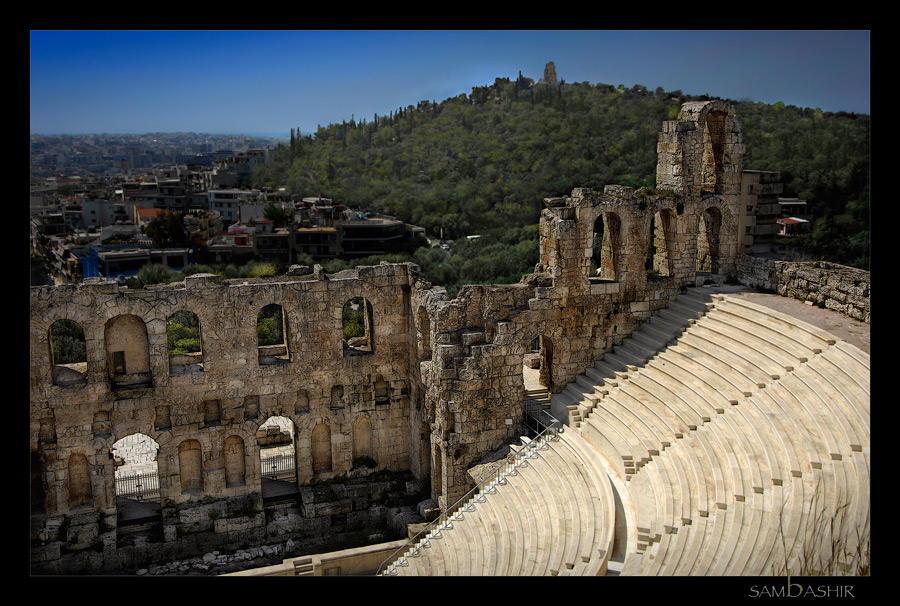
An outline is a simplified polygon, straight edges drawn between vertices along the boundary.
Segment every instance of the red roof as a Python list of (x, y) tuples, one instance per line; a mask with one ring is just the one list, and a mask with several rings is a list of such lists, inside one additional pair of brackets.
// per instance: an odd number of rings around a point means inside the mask
[(136, 210), (139, 218), (150, 218), (158, 216), (167, 213), (167, 209), (151, 208), (137, 208)]

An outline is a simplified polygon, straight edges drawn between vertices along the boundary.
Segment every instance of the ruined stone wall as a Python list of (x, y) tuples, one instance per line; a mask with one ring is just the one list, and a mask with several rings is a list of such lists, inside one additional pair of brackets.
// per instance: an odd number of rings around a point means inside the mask
[(859, 269), (826, 262), (814, 261), (801, 262), (777, 260), (770, 258), (743, 255), (738, 262), (738, 275), (741, 283), (752, 287), (775, 292), (780, 295), (811, 303), (866, 323), (870, 322), (870, 272)]
[(679, 203), (684, 205), (685, 224), (679, 232), (685, 241), (686, 248), (692, 252), (694, 268), (684, 268), (688, 272), (694, 271), (711, 274), (727, 275), (735, 273), (735, 260), (743, 251), (743, 239), (738, 230), (742, 224), (740, 204), (744, 149), (740, 123), (731, 106), (724, 101), (686, 102), (682, 107), (677, 120), (664, 122), (658, 143), (657, 189), (674, 191), (681, 197)]
[[(328, 277), (307, 276), (233, 281), (206, 275), (189, 277), (183, 283), (135, 291), (105, 283), (31, 289), (31, 441), (33, 472), (33, 510), (51, 526), (62, 516), (70, 527), (75, 516), (88, 514), (85, 525), (89, 539), (74, 542), (78, 547), (100, 540), (101, 529), (116, 527), (113, 443), (136, 432), (147, 435), (160, 445), (157, 459), (162, 503), (176, 507), (208, 498), (242, 500), (259, 505), (261, 476), (257, 430), (272, 415), (290, 419), (295, 433), (296, 480), (301, 484), (354, 472), (354, 455), (369, 454), (381, 470), (409, 470), (413, 444), (410, 438), (410, 366), (415, 353), (409, 342), (411, 265), (380, 265)], [(187, 367), (167, 355), (166, 320), (178, 310), (190, 310), (199, 318), (202, 350)], [(73, 320), (84, 329), (87, 363), (53, 368), (50, 327), (58, 319)], [(346, 349), (342, 337), (342, 309), (346, 300), (362, 295), (371, 307), (371, 347), (367, 350)], [(282, 305), (286, 338), (284, 346), (258, 347), (257, 313), (268, 304)], [(166, 540), (175, 540), (193, 525), (177, 518), (163, 522)], [(125, 370), (114, 368), (113, 359), (118, 359)], [(245, 523), (263, 524), (263, 518)]]
[(776, 262), (777, 291), (780, 295), (806, 301), (843, 314), (854, 319), (870, 323), (870, 272), (854, 268), (826, 262)]
[(740, 278), (741, 284), (767, 291), (775, 291), (777, 287), (778, 279), (777, 269), (775, 261), (771, 258), (761, 257), (750, 255), (741, 255), (737, 261), (737, 273)]
[[(54, 524), (85, 529), (85, 540), (67, 543), (85, 550), (103, 527), (115, 529), (112, 445), (120, 438), (139, 431), (156, 441), (163, 503), (194, 504), (208, 496), (258, 506), (260, 490), (258, 427), (271, 416), (284, 416), (293, 423), (298, 483), (304, 485), (354, 471), (354, 458), (370, 452), (379, 469), (410, 470), (443, 510), (452, 505), (472, 487), (466, 471), (486, 455), (523, 432), (524, 364), (540, 343), (540, 381), (549, 392), (557, 392), (687, 286), (727, 280), (737, 270), (737, 213), (742, 155), (739, 126), (729, 107), (721, 102), (686, 104), (678, 120), (663, 124), (657, 188), (605, 187), (602, 192), (575, 188), (570, 196), (546, 199), (540, 222), (540, 262), (518, 285), (464, 286), (455, 300), (420, 279), (414, 264), (380, 265), (324, 276), (319, 268), (312, 275), (243, 280), (197, 275), (180, 284), (135, 291), (104, 284), (31, 289), (31, 439), (34, 492), (42, 494), (34, 517), (45, 540)], [(49, 335), (51, 323), (60, 318), (75, 320), (84, 328), (88, 361), (81, 367), (52, 368)], [(166, 347), (166, 318), (185, 308), (200, 318), (202, 352), (170, 359)], [(182, 509), (163, 523), (166, 542), (184, 541), (185, 532), (225, 532), (197, 507)], [(258, 347), (256, 317), (263, 306), (281, 304), (288, 339), (284, 344)], [(361, 295), (370, 334), (350, 348), (342, 342), (341, 321), (343, 303)], [(229, 522), (250, 531), (265, 523), (268, 532), (300, 522), (250, 514)]]

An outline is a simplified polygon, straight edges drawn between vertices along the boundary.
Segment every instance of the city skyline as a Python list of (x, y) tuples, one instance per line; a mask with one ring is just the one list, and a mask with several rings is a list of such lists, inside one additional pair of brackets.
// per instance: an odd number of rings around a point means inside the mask
[(292, 128), (311, 134), (319, 125), (374, 118), (422, 100), (441, 101), (493, 83), (497, 77), (542, 79), (545, 64), (553, 60), (561, 81), (645, 87), (743, 101), (775, 102), (836, 112), (870, 113), (870, 36), (868, 31), (674, 31), (557, 31), (414, 31), (342, 31), (36, 30), (31, 32), (30, 133), (59, 134), (178, 132), (288, 136)]

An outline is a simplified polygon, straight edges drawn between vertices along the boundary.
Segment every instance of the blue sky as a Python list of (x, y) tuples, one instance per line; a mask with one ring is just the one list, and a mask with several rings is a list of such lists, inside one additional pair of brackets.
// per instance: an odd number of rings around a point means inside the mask
[(870, 113), (870, 36), (868, 31), (736, 31), (512, 30), (490, 31), (276, 31), (262, 30), (206, 31), (83, 31), (31, 31), (31, 132), (45, 134), (178, 132), (288, 134), (293, 127), (311, 133), (318, 125), (382, 115), (425, 99), (439, 101), (493, 82), (496, 77), (542, 77), (545, 63), (555, 61), (558, 77), (566, 81), (647, 86), (739, 100), (776, 102), (831, 111)]

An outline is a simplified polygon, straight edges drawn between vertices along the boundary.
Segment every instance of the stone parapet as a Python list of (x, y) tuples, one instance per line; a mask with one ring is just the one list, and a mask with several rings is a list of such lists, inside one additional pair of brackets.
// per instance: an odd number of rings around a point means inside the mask
[(870, 272), (859, 269), (827, 262), (776, 262), (778, 279), (777, 290), (778, 294), (804, 301), (809, 301), (824, 308), (833, 310), (852, 318), (866, 323), (870, 323)]
[(749, 255), (744, 255), (737, 260), (737, 275), (741, 284), (762, 290), (773, 291), (783, 296), (811, 303), (866, 323), (870, 323), (870, 272), (856, 268), (825, 262), (803, 262), (785, 261)]

